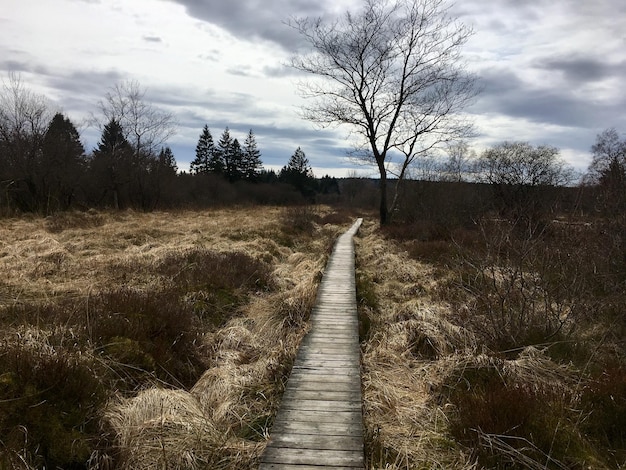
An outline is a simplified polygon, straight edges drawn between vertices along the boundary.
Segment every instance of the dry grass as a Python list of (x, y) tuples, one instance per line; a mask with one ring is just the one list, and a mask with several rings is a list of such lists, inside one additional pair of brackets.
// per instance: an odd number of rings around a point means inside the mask
[(407, 254), (383, 238), (373, 222), (367, 220), (362, 227), (357, 242), (357, 268), (365, 273), (378, 304), (367, 313), (370, 323), (368, 339), (362, 346), (364, 407), (368, 469), (438, 468), (475, 468), (465, 450), (454, 443), (447, 434), (447, 414), (444, 406), (435, 402), (433, 392), (440, 378), (437, 367), (442, 359), (456, 352), (475, 347), (471, 334), (447, 321), (444, 313), (446, 306), (433, 300), (429, 293), (435, 287), (431, 268), (410, 259)]
[[(617, 424), (616, 416), (623, 416), (624, 400), (618, 397), (625, 389), (617, 371), (605, 371), (600, 378), (589, 382), (589, 374), (575, 366), (569, 359), (558, 361), (553, 348), (566, 347), (573, 352), (575, 344), (544, 344), (537, 347), (528, 346), (504, 353), (488, 349), (475, 322), (461, 320), (472, 313), (471, 306), (462, 316), (453, 306), (460, 307), (459, 298), (449, 303), (451, 270), (440, 260), (448, 259), (455, 246), (441, 249), (442, 256), (415, 259), (408, 250), (420, 242), (388, 239), (371, 221), (365, 221), (357, 241), (357, 286), (361, 319), (367, 323), (367, 333), (361, 337), (367, 460), (369, 469), (388, 469), (563, 468), (618, 468), (624, 452), (612, 452), (607, 456), (597, 438), (620, 445), (624, 438), (623, 427)], [(588, 437), (583, 429), (597, 429), (599, 421), (605, 423), (605, 432)], [(612, 390), (613, 402), (607, 401), (607, 389)], [(591, 400), (592, 390), (599, 394)], [(604, 411), (613, 410), (613, 418)]]
[[(11, 441), (0, 438), (0, 465), (46, 466), (79, 464), (82, 457), (52, 456), (36, 440), (36, 432), (23, 425), (7, 404), (18, 392), (17, 370), (24, 361), (7, 362), (12, 350), (19, 357), (45, 357), (61, 354), (68, 374), (79, 366), (82, 374), (92, 371), (109, 400), (100, 420), (96, 409), (86, 418), (91, 433), (81, 438), (82, 451), (91, 448), (90, 468), (255, 468), (299, 342), (306, 331), (309, 312), (332, 242), (352, 221), (322, 206), (298, 215), (300, 224), (292, 225), (294, 213), (277, 208), (230, 209), (164, 213), (68, 213), (47, 218), (0, 219), (0, 271), (6, 274), (0, 282), (0, 320), (4, 342), (0, 350), (3, 368), (0, 377), (0, 434), (15, 436)], [(34, 381), (39, 388), (54, 387), (58, 377), (50, 374), (49, 381)], [(103, 432), (99, 437), (91, 424), (100, 422)], [(20, 428), (27, 434), (20, 442)], [(65, 408), (57, 403), (61, 416)], [(55, 430), (37, 429), (43, 433)]]

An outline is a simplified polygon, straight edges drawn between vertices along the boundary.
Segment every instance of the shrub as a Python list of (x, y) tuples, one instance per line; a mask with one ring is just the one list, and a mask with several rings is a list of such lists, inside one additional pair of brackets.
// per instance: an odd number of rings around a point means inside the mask
[(463, 318), (490, 348), (500, 350), (517, 349), (528, 345), (539, 344), (567, 337), (576, 326), (574, 320), (583, 314), (585, 305), (582, 293), (584, 278), (571, 271), (571, 264), (563, 261), (569, 257), (562, 251), (546, 244), (545, 235), (532, 232), (520, 235), (515, 226), (503, 221), (486, 221), (481, 223), (482, 247), (461, 251), (455, 268), (460, 291), (466, 294), (456, 301), (468, 305), (472, 314)]
[(591, 380), (583, 393), (581, 400), (584, 418), (582, 422), (582, 428), (595, 440), (601, 445), (612, 450), (607, 454), (613, 456), (614, 462), (618, 467), (626, 458), (626, 429), (624, 425), (626, 421), (626, 368), (622, 365), (613, 365)]
[(449, 430), (453, 437), (472, 450), (480, 465), (486, 468), (529, 469), (570, 468), (596, 461), (593, 449), (576, 428), (576, 415), (570, 406), (572, 397), (567, 389), (558, 384), (549, 384), (527, 374), (511, 373), (510, 368), (515, 369), (516, 364), (504, 361), (485, 366), (463, 368), (450, 385), (448, 400), (457, 408), (450, 421)]
[(273, 285), (271, 268), (268, 264), (245, 253), (239, 252), (220, 252), (203, 249), (193, 249), (188, 251), (168, 255), (158, 264), (156, 271), (167, 279), (180, 290), (187, 292), (203, 289), (218, 289), (233, 290), (242, 288), (247, 290), (264, 289), (271, 289)]
[(97, 439), (98, 431), (96, 418), (99, 410), (108, 396), (109, 390), (101, 380), (102, 373), (91, 360), (58, 344), (49, 344), (44, 336), (34, 337), (27, 332), (10, 338), (2, 346), (0, 354), (0, 432), (4, 451), (0, 453), (0, 468), (13, 468), (18, 461), (28, 460), (32, 466), (50, 468), (69, 468), (82, 465), (88, 458)]
[(45, 227), (48, 232), (53, 233), (59, 233), (67, 229), (88, 228), (92, 228), (99, 227), (105, 224), (106, 219), (94, 209), (86, 212), (80, 212), (76, 211), (70, 212), (58, 212), (45, 218)]
[(308, 205), (296, 205), (284, 209), (281, 219), (282, 231), (286, 234), (293, 235), (306, 234), (310, 235), (313, 233), (315, 226), (315, 222), (318, 221), (318, 216), (312, 206)]
[(153, 376), (165, 381), (191, 386), (203, 371), (204, 367), (198, 348), (198, 342), (200, 333), (198, 320), (194, 313), (181, 302), (176, 292), (165, 290), (158, 292), (147, 292), (126, 288), (119, 288), (98, 295), (92, 302), (90, 309), (89, 336), (94, 345), (111, 361), (111, 366), (125, 383), (125, 387), (142, 385)]

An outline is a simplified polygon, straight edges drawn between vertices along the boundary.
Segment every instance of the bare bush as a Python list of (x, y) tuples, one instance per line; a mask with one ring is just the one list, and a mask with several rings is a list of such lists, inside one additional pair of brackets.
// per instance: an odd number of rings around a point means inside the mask
[(513, 349), (534, 342), (541, 343), (549, 341), (559, 334), (566, 337), (575, 327), (573, 320), (584, 304), (579, 295), (583, 281), (580, 275), (564, 270), (571, 267), (562, 263), (561, 254), (546, 247), (541, 237), (532, 231), (525, 237), (519, 237), (514, 224), (502, 221), (482, 222), (481, 231), (484, 241), (483, 249), (474, 253), (461, 253), (460, 285), (468, 295), (467, 317), (465, 318), (492, 348), (499, 350)]

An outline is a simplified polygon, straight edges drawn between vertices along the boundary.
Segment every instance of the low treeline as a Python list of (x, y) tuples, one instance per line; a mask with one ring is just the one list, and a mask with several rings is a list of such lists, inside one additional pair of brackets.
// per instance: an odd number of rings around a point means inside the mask
[[(121, 182), (114, 190), (103, 185), (95, 175), (82, 174), (74, 181), (70, 197), (60, 198), (57, 193), (46, 193), (44, 184), (39, 185), (25, 180), (0, 180), (0, 216), (13, 216), (25, 213), (52, 214), (59, 211), (97, 209), (130, 209), (142, 211), (177, 209), (196, 209), (245, 205), (271, 205), (330, 204), (372, 210), (377, 208), (379, 197), (378, 180), (366, 178), (311, 178), (305, 191), (295, 185), (280, 181), (275, 173), (270, 172), (261, 174), (257, 181), (229, 181), (220, 175), (179, 173), (161, 174), (146, 172), (141, 180)], [(495, 185), (484, 183), (409, 180), (402, 182), (398, 192), (399, 203), (391, 218), (392, 222), (410, 223), (417, 220), (431, 220), (445, 226), (460, 223), (471, 223), (486, 213), (524, 217), (549, 217), (564, 213), (584, 215), (603, 212), (602, 189), (594, 186), (564, 187), (548, 186)], [(391, 198), (396, 194), (395, 181), (391, 181), (389, 191)]]

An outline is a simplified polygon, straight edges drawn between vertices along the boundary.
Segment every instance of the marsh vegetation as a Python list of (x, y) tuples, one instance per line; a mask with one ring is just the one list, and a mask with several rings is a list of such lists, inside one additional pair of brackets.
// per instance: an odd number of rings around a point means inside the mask
[(252, 468), (261, 451), (299, 340), (305, 332), (320, 276), (334, 239), (352, 220), (325, 207), (288, 209), (266, 208), (144, 213), (129, 212), (62, 213), (45, 218), (27, 216), (0, 220), (0, 270), (5, 274), (0, 284), (0, 317), (2, 336), (0, 343), (0, 468), (170, 468)]

